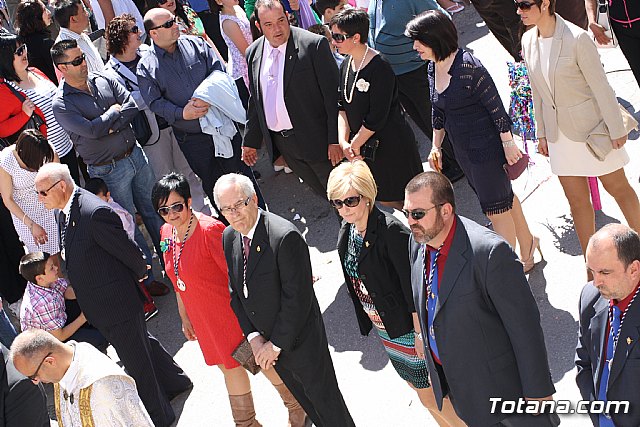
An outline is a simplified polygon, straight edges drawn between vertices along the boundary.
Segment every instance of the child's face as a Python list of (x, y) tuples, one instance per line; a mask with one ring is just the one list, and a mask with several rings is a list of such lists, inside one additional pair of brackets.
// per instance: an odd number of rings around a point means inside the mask
[(58, 279), (58, 267), (54, 264), (53, 260), (54, 259), (50, 257), (45, 264), (45, 270), (44, 274), (37, 276), (36, 279), (38, 283), (36, 284), (43, 286), (47, 286), (54, 282)]

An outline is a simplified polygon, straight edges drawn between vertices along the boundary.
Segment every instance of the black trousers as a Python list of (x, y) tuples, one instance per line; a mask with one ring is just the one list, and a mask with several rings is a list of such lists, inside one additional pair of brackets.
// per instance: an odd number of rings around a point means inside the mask
[(513, 0), (472, 0), (473, 5), (486, 24), (489, 29), (496, 38), (516, 61), (521, 61), (521, 42), (522, 26), (520, 17), (517, 15), (515, 6)]
[(271, 137), (272, 141), (284, 158), (289, 168), (313, 190), (317, 194), (324, 199), (326, 199), (327, 184), (329, 175), (333, 167), (328, 158), (317, 161), (311, 161), (303, 159), (299, 152), (299, 146), (302, 142), (297, 139), (295, 134), (285, 137), (276, 132), (271, 132)]
[[(427, 73), (427, 65), (426, 64), (413, 71), (396, 76), (399, 90), (399, 98), (402, 106), (416, 124), (429, 139), (433, 138), (432, 117), (432, 109), (429, 83)], [(453, 181), (462, 177), (463, 173), (455, 158), (451, 142), (446, 134), (442, 144), (443, 158), (443, 174)]]
[(619, 45), (629, 64), (637, 83), (640, 85), (640, 22), (635, 22), (633, 27), (626, 26), (612, 21), (612, 27), (615, 34), (619, 41)]
[(114, 347), (127, 372), (135, 381), (139, 395), (153, 422), (156, 427), (163, 427), (171, 425), (175, 419), (175, 414), (170, 404), (169, 397), (177, 394), (190, 386), (191, 382), (189, 378), (175, 362), (172, 357), (154, 337), (148, 332), (142, 309), (133, 318), (126, 320), (115, 325), (99, 328), (101, 332)]

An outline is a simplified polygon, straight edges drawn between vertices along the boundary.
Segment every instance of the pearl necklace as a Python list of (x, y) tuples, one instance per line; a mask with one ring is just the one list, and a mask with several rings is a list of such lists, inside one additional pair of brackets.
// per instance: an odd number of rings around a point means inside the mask
[(344, 98), (347, 103), (351, 103), (353, 98), (354, 91), (357, 81), (359, 73), (363, 66), (367, 56), (370, 47), (366, 44), (365, 54), (364, 54), (359, 66), (356, 71), (353, 83), (348, 98), (347, 95), (347, 90), (349, 73), (353, 59), (353, 57), (349, 55), (349, 60), (347, 65), (347, 69), (345, 73), (345, 80), (343, 88), (343, 94)]
[(176, 284), (180, 291), (186, 291), (186, 285), (183, 280), (179, 276), (179, 264), (184, 246), (185, 246), (186, 240), (189, 235), (190, 230), (193, 222), (194, 215), (195, 214), (191, 213), (190, 220), (185, 234), (182, 240), (179, 252), (176, 258), (177, 235), (177, 231), (175, 227), (173, 229), (172, 254), (173, 261), (174, 273), (176, 277)]

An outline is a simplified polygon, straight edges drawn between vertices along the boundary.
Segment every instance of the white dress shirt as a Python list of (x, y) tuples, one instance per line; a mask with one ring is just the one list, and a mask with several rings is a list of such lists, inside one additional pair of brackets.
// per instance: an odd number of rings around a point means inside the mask
[[(60, 28), (59, 34), (55, 42), (68, 39), (77, 40), (78, 46), (85, 55), (89, 73), (100, 73), (104, 71), (105, 66), (98, 50), (86, 33), (78, 34), (65, 28)], [(56, 67), (56, 74), (60, 73), (59, 72)], [(62, 77), (61, 74), (57, 77)], [(70, 58), (72, 61), (74, 58)]]

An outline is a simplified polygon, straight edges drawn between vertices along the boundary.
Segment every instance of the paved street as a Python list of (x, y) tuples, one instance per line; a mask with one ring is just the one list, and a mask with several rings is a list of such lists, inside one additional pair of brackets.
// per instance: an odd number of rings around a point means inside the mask
[[(327, 202), (315, 196), (293, 176), (274, 172), (264, 157), (257, 168), (262, 174), (261, 185), (271, 210), (295, 223), (305, 237), (310, 248), (314, 272), (320, 279), (314, 287), (323, 312), (332, 355), (340, 386), (357, 426), (432, 426), (436, 425), (410, 388), (397, 376), (376, 336), (361, 337), (343, 279), (335, 246), (338, 229), (338, 223)], [(534, 165), (515, 184), (516, 192), (523, 201), (524, 212), (534, 233), (540, 237), (545, 260), (536, 266), (529, 276), (529, 282), (540, 309), (552, 374), (557, 390), (556, 398), (577, 401), (580, 395), (575, 385), (574, 350), (577, 337), (578, 296), (586, 278), (584, 263), (569, 213), (569, 207), (556, 177), (551, 176), (547, 160), (534, 154)], [(181, 332), (174, 295), (157, 298), (160, 314), (149, 322), (149, 327), (193, 379), (195, 386), (191, 393), (174, 401), (174, 407), (179, 415), (178, 426), (232, 426), (233, 422), (222, 375), (216, 367), (206, 367), (197, 342), (186, 342)], [(473, 51), (489, 70), (501, 92), (503, 101), (508, 102), (507, 54), (469, 5), (466, 10), (454, 18), (461, 34), (461, 45)], [(631, 111), (635, 114), (640, 108), (640, 92), (621, 53), (617, 50), (603, 52), (603, 61), (610, 81), (624, 106), (632, 105)], [(286, 412), (276, 392), (262, 375), (251, 378), (258, 420), (266, 426), (286, 426)], [(470, 187), (463, 179), (455, 185), (459, 213), (483, 224), (487, 222)], [(637, 131), (627, 145), (632, 161), (625, 170), (638, 192), (639, 148)], [(597, 213), (598, 225), (621, 220), (622, 216), (610, 197), (602, 190), (603, 211)], [(588, 426), (590, 420), (574, 415), (563, 416), (563, 426)], [(423, 160), (430, 148), (427, 138), (418, 132)]]

